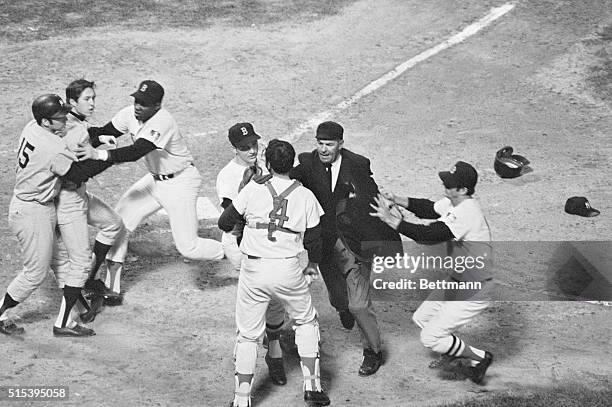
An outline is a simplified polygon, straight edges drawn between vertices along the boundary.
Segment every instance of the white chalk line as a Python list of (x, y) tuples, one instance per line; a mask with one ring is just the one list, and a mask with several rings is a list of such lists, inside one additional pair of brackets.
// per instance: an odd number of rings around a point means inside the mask
[[(312, 130), (320, 123), (331, 119), (338, 112), (346, 109), (362, 98), (377, 90), (398, 77), (411, 68), (444, 50), (460, 43), (472, 36), (490, 24), (510, 11), (515, 7), (513, 3), (507, 3), (499, 7), (492, 8), (489, 13), (477, 21), (464, 28), (462, 31), (450, 37), (441, 43), (407, 60), (369, 84), (348, 98), (334, 106), (330, 109), (311, 116), (308, 120), (302, 123), (287, 136), (282, 138), (287, 141), (292, 143), (296, 141), (305, 133)], [(186, 136), (195, 138), (216, 135), (217, 131), (212, 130), (190, 134)]]
[(299, 126), (287, 136), (283, 139), (290, 142), (295, 142), (305, 133), (313, 129), (320, 123), (324, 121), (329, 120), (339, 111), (346, 109), (363, 97), (375, 91), (401, 75), (409, 69), (444, 50), (462, 42), (466, 39), (473, 35), (510, 11), (514, 8), (514, 4), (508, 3), (498, 7), (492, 8), (490, 12), (482, 18), (466, 27), (460, 32), (456, 34), (439, 44), (409, 59), (369, 84), (348, 98), (326, 111), (321, 112), (313, 116)]
[[(510, 11), (514, 8), (514, 4), (508, 3), (498, 7), (492, 8), (489, 13), (477, 21), (467, 26), (460, 32), (450, 37), (441, 43), (409, 59), (397, 66), (393, 69), (372, 82), (348, 98), (339, 103), (330, 109), (314, 115), (301, 124), (286, 137), (282, 139), (291, 142), (295, 142), (305, 133), (312, 130), (320, 123), (324, 121), (329, 120), (339, 111), (346, 109), (362, 98), (377, 90), (398, 77), (411, 68), (444, 50), (460, 43), (472, 36), (490, 24)], [(190, 134), (187, 136), (195, 138), (216, 135), (217, 131), (212, 130)], [(202, 219), (206, 219), (210, 214), (202, 215)], [(199, 197), (202, 199), (209, 199), (205, 197)], [(163, 212), (157, 214), (164, 216)]]

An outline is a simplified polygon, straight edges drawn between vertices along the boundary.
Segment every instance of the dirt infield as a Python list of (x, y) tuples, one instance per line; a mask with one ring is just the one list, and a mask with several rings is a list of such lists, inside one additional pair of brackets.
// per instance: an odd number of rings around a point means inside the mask
[[(90, 14), (68, 2), (22, 2), (2, 8), (0, 38), (1, 121), (0, 234), (4, 250), (0, 259), (0, 288), (4, 290), (21, 265), (17, 244), (8, 227), (7, 211), (13, 185), (13, 163), (17, 137), (30, 116), (29, 106), (34, 96), (51, 91), (61, 93), (68, 82), (82, 76), (97, 82), (97, 106), (94, 122), (103, 123), (132, 100), (129, 95), (142, 78), (157, 79), (166, 89), (164, 105), (177, 119), (206, 181), (200, 193), (216, 202), (214, 182), (217, 173), (233, 155), (226, 140), (227, 128), (237, 121), (250, 121), (265, 138), (283, 137), (313, 115), (332, 107), (407, 59), (440, 43), (503, 2), (469, 0), (460, 2), (400, 0), (317, 2), (246, 1), (199, 2), (150, 1), (140, 9), (131, 2), (98, 1)], [(460, 159), (473, 163), (481, 174), (477, 191), (496, 241), (605, 241), (612, 230), (610, 176), (612, 113), (612, 1), (548, 0), (515, 1), (515, 9), (480, 33), (414, 67), (401, 76), (334, 117), (345, 126), (346, 148), (370, 157), (377, 183), (398, 193), (435, 199), (443, 193), (436, 174)], [(157, 406), (219, 406), (228, 402), (233, 390), (233, 315), (236, 280), (227, 262), (184, 262), (173, 247), (167, 221), (157, 216), (135, 232), (126, 269), (124, 306), (105, 309), (92, 324), (98, 335), (88, 339), (57, 339), (50, 333), (61, 294), (51, 279), (12, 313), (28, 330), (22, 341), (0, 336), (0, 385), (69, 385), (70, 400), (36, 405)], [(484, 386), (475, 386), (445, 371), (428, 369), (432, 356), (420, 345), (418, 331), (410, 319), (418, 303), (408, 295), (404, 301), (376, 303), (387, 362), (373, 378), (356, 376), (361, 357), (359, 333), (342, 329), (320, 282), (312, 289), (321, 318), (323, 380), (334, 406), (417, 406), (492, 400), (497, 396), (579, 384), (604, 395), (612, 386), (611, 308), (580, 302), (498, 302), (460, 333), (467, 341), (491, 350), (496, 357)], [(289, 382), (283, 389), (269, 384), (261, 351), (255, 381), (255, 406), (302, 406), (298, 359), (287, 355)], [(112, 204), (124, 190), (146, 172), (141, 163), (116, 166), (89, 183), (89, 189)], [(502, 180), (492, 171), (494, 152), (506, 144), (530, 159), (534, 171), (514, 180)], [(602, 215), (584, 219), (562, 212), (566, 198), (585, 195)], [(524, 259), (516, 258), (498, 278), (509, 284), (539, 278)], [(201, 235), (220, 237), (212, 219), (200, 222)], [(294, 143), (299, 152), (314, 148), (312, 132)], [(37, 9), (57, 5), (47, 20)]]

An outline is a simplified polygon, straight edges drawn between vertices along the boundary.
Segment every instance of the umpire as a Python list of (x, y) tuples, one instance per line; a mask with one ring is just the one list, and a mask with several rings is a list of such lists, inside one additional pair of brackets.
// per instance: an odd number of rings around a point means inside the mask
[(369, 159), (343, 148), (343, 127), (336, 122), (328, 121), (320, 124), (316, 131), (317, 148), (311, 152), (298, 155), (299, 163), (292, 171), (290, 175), (312, 191), (326, 212), (321, 219), (323, 246), (323, 255), (319, 266), (328, 291), (330, 302), (339, 313), (342, 324), (346, 329), (352, 329), (356, 320), (361, 332), (364, 356), (359, 371), (359, 376), (368, 376), (374, 374), (383, 363), (380, 334), (375, 314), (370, 299), (370, 283), (371, 261), (362, 250), (362, 243), (367, 242), (385, 242), (384, 246), (401, 252), (401, 240), (399, 234), (380, 220), (369, 216), (369, 206), (378, 193), (378, 187), (372, 176)]

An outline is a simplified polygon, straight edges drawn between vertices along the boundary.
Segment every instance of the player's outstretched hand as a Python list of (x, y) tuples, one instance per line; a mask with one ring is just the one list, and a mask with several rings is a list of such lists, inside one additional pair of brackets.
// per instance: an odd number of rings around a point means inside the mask
[(371, 208), (375, 211), (370, 213), (371, 216), (376, 217), (380, 219), (387, 224), (395, 229), (398, 227), (402, 219), (402, 215), (398, 208), (394, 204), (393, 202), (383, 196), (384, 195), (379, 194), (374, 200), (376, 204), (370, 204)]
[(319, 272), (318, 269), (318, 265), (317, 263), (309, 262), (307, 266), (304, 268), (303, 273), (307, 282), (309, 286), (313, 283), (312, 282), (318, 279)]
[(101, 144), (112, 148), (116, 147), (117, 144), (116, 139), (114, 136), (106, 135), (101, 135), (97, 138)]
[(383, 187), (380, 187), (380, 195), (381, 195), (386, 199), (392, 202), (395, 202), (396, 195), (393, 192), (385, 190)]
[(101, 158), (99, 152), (88, 143), (78, 143), (76, 149), (75, 147), (74, 152), (79, 160), (79, 161), (83, 161), (88, 159), (97, 160)]

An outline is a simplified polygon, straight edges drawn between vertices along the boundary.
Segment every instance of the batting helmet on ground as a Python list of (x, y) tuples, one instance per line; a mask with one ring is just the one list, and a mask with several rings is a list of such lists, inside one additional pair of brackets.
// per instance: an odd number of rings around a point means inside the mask
[(494, 171), (502, 178), (515, 178), (523, 174), (527, 168), (527, 165), (531, 162), (521, 155), (513, 154), (513, 147), (507, 146), (497, 151), (494, 163)]

